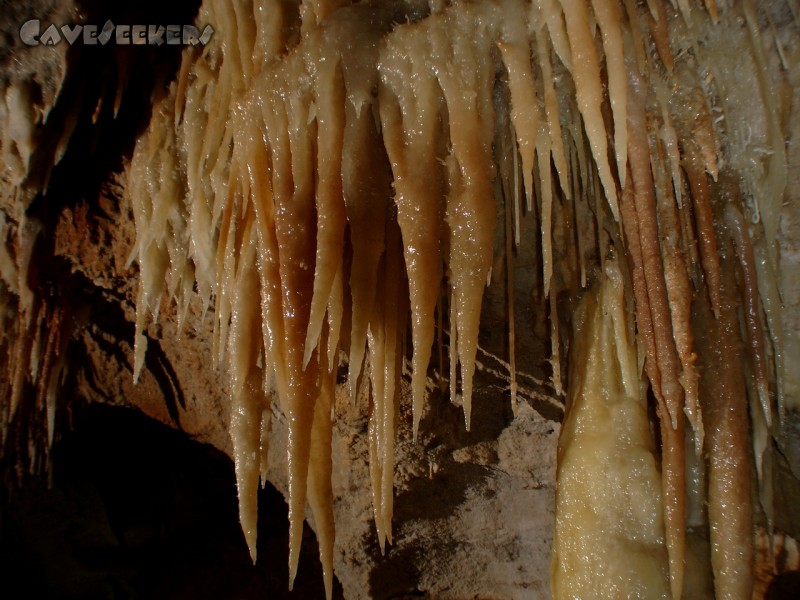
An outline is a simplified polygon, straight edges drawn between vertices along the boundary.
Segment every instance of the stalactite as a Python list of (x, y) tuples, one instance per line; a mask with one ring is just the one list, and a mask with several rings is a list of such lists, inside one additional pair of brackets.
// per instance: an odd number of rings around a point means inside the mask
[[(588, 7), (581, 0), (561, 0), (573, 59), (573, 72), (577, 102), (583, 117), (584, 126), (600, 178), (613, 215), (619, 221), (619, 213), (616, 186), (611, 173), (607, 155), (607, 143), (605, 127), (600, 109), (603, 97), (600, 69), (592, 34), (589, 25)], [(617, 42), (616, 31), (612, 31), (613, 17), (605, 18), (606, 14), (601, 12), (610, 40)], [(618, 54), (612, 56), (615, 60), (620, 58)], [(616, 82), (615, 90), (621, 84)]]
[[(428, 40), (416, 30), (392, 37), (392, 50), (385, 53), (381, 63), (380, 107), (384, 141), (392, 166), (397, 217), (402, 232), (412, 314), (413, 372), (412, 377), (413, 431), (416, 438), (422, 413), (427, 373), (434, 334), (434, 311), (439, 295), (443, 257), (442, 239), (444, 208), (444, 191), (442, 166), (439, 161), (437, 140), (441, 127), (441, 90), (434, 74), (413, 64), (421, 58), (412, 49), (422, 42), (427, 50)], [(405, 81), (412, 72), (419, 73), (410, 87)]]
[[(392, 542), (393, 470), (406, 324), (411, 328), (412, 435), (419, 435), (435, 333), (449, 327), (450, 399), (461, 403), (469, 430), (483, 292), (493, 265), (497, 202), (504, 202), (505, 256), (512, 398), (515, 402), (514, 251), (531, 242), (521, 235), (523, 219), (538, 218), (542, 263), (542, 289), (549, 305), (553, 388), (562, 391), (560, 298), (575, 299), (596, 275), (606, 282), (599, 291), (588, 291), (584, 316), (575, 319), (567, 393), (577, 403), (584, 374), (573, 358), (586, 352), (611, 368), (597, 376), (641, 413), (635, 420), (643, 436), (645, 389), (654, 392), (661, 444), (662, 481), (650, 491), (647, 509), (658, 513), (652, 552), (668, 561), (654, 568), (674, 599), (683, 593), (685, 520), (685, 421), (691, 425), (698, 457), (705, 443), (696, 361), (706, 361), (694, 339), (693, 307), (702, 302), (714, 316), (704, 317), (707, 354), (718, 316), (735, 336), (730, 284), (724, 282), (719, 221), (723, 211), (742, 267), (747, 332), (754, 352), (751, 361), (765, 420), (769, 424), (769, 383), (781, 375), (775, 320), (778, 302), (755, 255), (775, 263), (775, 202), (783, 190), (780, 157), (770, 161), (767, 180), (748, 179), (762, 213), (764, 242), (752, 245), (741, 214), (722, 210), (711, 186), (725, 166), (727, 131), (711, 116), (718, 107), (699, 24), (735, 19), (743, 8), (649, 2), (646, 7), (609, 0), (488, 0), (431, 7), (421, 2), (388, 3), (302, 2), (299, 14), (263, 11), (265, 4), (227, 6), (208, 0), (201, 17), (225, 25), (226, 42), (202, 55), (187, 54), (171, 96), (156, 105), (150, 129), (140, 140), (131, 163), (128, 190), (136, 220), (140, 276), (136, 336), (136, 372), (142, 367), (149, 320), (156, 320), (165, 293), (184, 311), (193, 287), (215, 318), (215, 354), (228, 373), (234, 417), (231, 422), (243, 528), (253, 550), (254, 493), (265, 471), (271, 393), (289, 421), (290, 578), (294, 579), (306, 499), (315, 515), (328, 595), (331, 589), (334, 528), (331, 501), (331, 414), (339, 360), (348, 362), (351, 399), (367, 381), (370, 394), (369, 448), (374, 520), (381, 549)], [(714, 406), (706, 446), (716, 444), (742, 422), (725, 424)], [(765, 63), (750, 6), (744, 11), (756, 66)], [(770, 365), (758, 306), (765, 308), (777, 367)], [(782, 141), (774, 119), (767, 136), (774, 145)], [(595, 347), (584, 346), (582, 326), (592, 331)], [(709, 480), (720, 481), (715, 461), (712, 455)], [(635, 365), (637, 351), (643, 358), (644, 374)]]
[(655, 186), (660, 234), (662, 238), (662, 258), (675, 346), (681, 363), (681, 370), (679, 380), (684, 391), (685, 403), (683, 410), (693, 430), (695, 451), (698, 456), (702, 455), (704, 431), (698, 391), (698, 375), (695, 364), (697, 357), (694, 347), (694, 339), (691, 323), (692, 292), (688, 274), (689, 270), (681, 241), (678, 208), (668, 190), (668, 174), (660, 144), (656, 143), (652, 156), (652, 170), (656, 177)]
[(751, 598), (753, 582), (753, 522), (750, 475), (751, 459), (748, 445), (735, 441), (748, 439), (748, 424), (744, 369), (744, 355), (740, 338), (734, 277), (731, 263), (724, 263), (719, 316), (712, 318), (706, 302), (701, 302), (696, 308), (702, 365), (701, 392), (707, 424), (706, 429), (708, 460), (708, 503), (711, 551), (716, 597), (724, 599)]

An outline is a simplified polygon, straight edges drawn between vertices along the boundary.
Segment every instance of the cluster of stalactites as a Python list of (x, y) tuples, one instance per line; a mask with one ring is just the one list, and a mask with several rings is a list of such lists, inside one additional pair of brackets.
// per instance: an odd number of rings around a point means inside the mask
[(17, 224), (0, 212), (0, 457), (16, 465), (18, 477), (24, 477), (26, 468), (30, 475), (39, 475), (50, 470), (50, 452), (55, 434), (56, 404), (66, 372), (66, 351), (72, 328), (72, 312), (63, 302), (42, 300), (34, 291), (30, 277), (34, 246), (42, 228), (36, 221), (23, 219), (22, 223)]
[[(690, 443), (699, 455), (705, 443), (692, 324), (693, 299), (704, 296), (716, 316), (722, 308), (720, 248), (732, 248), (741, 265), (750, 368), (757, 393), (756, 433), (759, 473), (771, 417), (768, 352), (761, 312), (765, 308), (780, 382), (780, 340), (775, 295), (764, 287), (775, 267), (775, 200), (782, 194), (780, 152), (769, 154), (769, 168), (745, 173), (752, 204), (736, 201), (719, 211), (720, 155), (743, 125), (720, 121), (719, 96), (708, 81), (717, 57), (700, 41), (718, 20), (755, 19), (752, 4), (719, 13), (713, 0), (703, 9), (681, 0), (677, 9), (657, 0), (642, 8), (626, 0), (498, 0), (441, 4), (304, 2), (300, 5), (257, 0), (243, 3), (205, 2), (198, 20), (215, 25), (217, 39), (199, 57), (188, 51), (172, 94), (156, 106), (150, 130), (137, 144), (127, 188), (136, 219), (140, 287), (137, 309), (136, 372), (143, 364), (147, 318), (157, 318), (162, 295), (169, 294), (184, 315), (195, 290), (214, 311), (214, 354), (230, 374), (231, 422), (243, 529), (255, 559), (256, 491), (266, 467), (271, 392), (289, 421), (290, 565), (294, 578), (306, 500), (314, 514), (329, 592), (332, 573), (331, 409), (337, 365), (347, 359), (353, 398), (363, 378), (370, 390), (370, 465), (376, 526), (381, 546), (391, 539), (393, 456), (405, 330), (411, 322), (413, 430), (418, 431), (436, 326), (449, 329), (451, 395), (461, 400), (468, 428), (482, 298), (492, 263), (497, 202), (506, 207), (509, 257), (520, 244), (540, 243), (543, 289), (551, 298), (554, 387), (560, 391), (557, 294), (581, 289), (612, 246), (627, 257), (627, 280), (646, 375), (657, 401), (663, 447), (664, 516), (673, 596), (681, 595), (683, 571), (685, 421), (691, 427)], [(744, 214), (755, 212), (764, 220), (762, 244), (753, 249)], [(755, 68), (765, 60), (756, 25), (746, 38)], [(772, 115), (767, 81), (753, 68), (765, 114)], [(537, 240), (520, 239), (521, 219), (537, 219)], [(782, 146), (780, 131), (771, 130), (765, 143)], [(437, 304), (447, 306), (448, 323), (437, 322)], [(514, 365), (513, 322), (508, 361)]]
[[(33, 253), (43, 229), (41, 222), (25, 214), (35, 197), (47, 190), (53, 169), (64, 157), (77, 124), (78, 104), (73, 105), (65, 125), (54, 125), (49, 118), (56, 105), (64, 106), (63, 86), (67, 71), (66, 55), (53, 48), (43, 66), (23, 52), (24, 58), (8, 58), (4, 79), (0, 85), (0, 456), (15, 466), (19, 479), (25, 474), (40, 475), (50, 469), (49, 459), (56, 419), (56, 399), (65, 375), (65, 352), (71, 330), (71, 314), (60, 301), (42, 297), (38, 294)], [(58, 132), (49, 144), (41, 144), (44, 125), (50, 125), (50, 133)], [(26, 72), (35, 63), (42, 68), (34, 73)]]

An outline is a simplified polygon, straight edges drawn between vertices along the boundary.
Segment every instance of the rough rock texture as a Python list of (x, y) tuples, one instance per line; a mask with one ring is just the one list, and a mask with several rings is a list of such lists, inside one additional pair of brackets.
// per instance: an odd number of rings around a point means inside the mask
[[(800, 94), (800, 69), (791, 69), (787, 74), (792, 92), (792, 110), (788, 117), (791, 136), (787, 149), (787, 157), (790, 167), (788, 172), (787, 191), (781, 218), (781, 246), (780, 250), (784, 266), (781, 270), (781, 286), (784, 295), (783, 300), (786, 306), (784, 325), (786, 340), (786, 354), (790, 361), (800, 355), (800, 269), (796, 266), (800, 264), (800, 193), (800, 169), (796, 168), (800, 161), (800, 112), (797, 108)], [(796, 413), (793, 418), (789, 419), (784, 430), (784, 442), (781, 446), (781, 450), (793, 467), (794, 477), (800, 480), (800, 418)], [(800, 63), (800, 46), (793, 44), (789, 48), (794, 64)], [(800, 398), (800, 389), (787, 389), (786, 393)], [(792, 530), (798, 532), (797, 523)]]
[[(368, 470), (367, 397), (362, 393), (355, 407), (350, 402), (346, 385), (341, 384), (336, 402), (333, 489), (337, 529), (335, 571), (346, 598), (388, 598), (425, 595), (437, 598), (539, 598), (547, 595), (555, 478), (555, 456), (562, 406), (549, 387), (531, 374), (519, 372), (520, 400), (517, 418), (512, 415), (506, 365), (496, 356), (504, 353), (504, 290), (493, 287), (485, 307), (487, 327), (476, 385), (472, 432), (465, 432), (461, 407), (450, 403), (448, 391), (439, 392), (436, 376), (429, 380), (431, 395), (416, 444), (411, 439), (410, 389), (403, 387), (395, 476), (394, 542), (381, 557), (374, 528)], [(74, 398), (131, 407), (231, 455), (226, 372), (211, 368), (211, 314), (203, 315), (198, 301), (180, 332), (173, 307), (164, 301), (158, 325), (150, 325), (147, 361), (137, 385), (132, 382), (135, 268), (128, 265), (133, 239), (132, 218), (115, 184), (100, 195), (99, 210), (84, 203), (62, 209), (54, 231), (54, 257), (64, 264), (62, 276), (84, 303), (73, 337)], [(281, 493), (287, 494), (286, 449), (288, 427), (274, 403), (268, 479)], [(547, 348), (534, 333), (544, 331), (544, 309), (522, 321), (539, 325), (519, 334), (526, 348), (539, 350), (523, 356), (524, 364), (543, 366)]]
[[(465, 432), (461, 407), (450, 403), (448, 393), (439, 393), (436, 379), (428, 380), (432, 394), (421, 425), (418, 443), (411, 441), (410, 388), (403, 387), (395, 476), (394, 542), (381, 557), (374, 528), (368, 470), (367, 399), (363, 393), (352, 407), (344, 383), (338, 389), (333, 446), (333, 487), (336, 524), (335, 571), (346, 598), (388, 598), (425, 595), (437, 598), (539, 598), (547, 595), (555, 478), (555, 454), (562, 406), (545, 385), (530, 375), (519, 373), (522, 393), (517, 417), (512, 416), (506, 369), (496, 356), (483, 349), (476, 388), (472, 431)], [(69, 263), (73, 274), (79, 274), (94, 284), (96, 300), (89, 312), (97, 316), (87, 320), (79, 338), (83, 348), (77, 395), (88, 400), (131, 406), (231, 455), (225, 373), (211, 369), (210, 325), (197, 308), (180, 334), (175, 321), (174, 308), (164, 303), (158, 326), (151, 326), (146, 366), (138, 384), (132, 384), (133, 291), (125, 263), (133, 238), (124, 206), (113, 210), (110, 219), (87, 215), (85, 208), (65, 212), (57, 230), (56, 249)], [(286, 449), (288, 430), (285, 419), (274, 403), (268, 479), (281, 493), (287, 494)], [(496, 308), (487, 302), (488, 322)]]
[[(512, 416), (505, 356), (505, 293), (502, 285), (493, 286), (486, 296), (471, 432), (464, 431), (462, 411), (437, 390), (437, 377), (430, 378), (431, 396), (416, 444), (412, 442), (409, 392), (404, 387), (395, 474), (394, 543), (382, 557), (375, 537), (367, 464), (366, 397), (352, 407), (343, 386), (337, 398), (334, 437), (334, 506), (337, 528), (335, 570), (346, 598), (547, 598), (555, 477), (555, 451), (563, 408), (547, 379), (546, 307), (538, 293), (537, 256), (523, 256), (516, 268), (519, 379), (521, 391), (518, 415)], [(148, 89), (123, 93), (121, 118), (115, 120), (109, 112), (118, 90), (117, 82), (92, 86), (79, 98), (76, 91), (94, 79), (107, 82), (123, 70), (106, 52), (99, 58), (72, 56), (74, 81), (64, 89), (52, 121), (36, 123), (34, 135), (41, 142), (43, 155), (34, 155), (32, 161), (52, 159), (69, 124), (65, 119), (71, 107), (80, 107), (76, 138), (44, 195), (42, 172), (28, 179), (21, 197), (8, 193), (21, 171), (10, 168), (2, 173), (2, 210), (6, 253), (20, 252), (15, 241), (24, 219), (39, 223), (43, 231), (34, 254), (39, 264), (28, 284), (48, 301), (71, 307), (67, 367), (56, 419), (60, 427), (68, 427), (69, 402), (79, 400), (129, 406), (231, 455), (226, 373), (211, 367), (211, 318), (196, 301), (183, 328), (177, 326), (174, 307), (163, 301), (159, 323), (149, 327), (147, 361), (138, 385), (132, 382), (136, 270), (129, 262), (134, 242), (132, 217), (119, 192), (125, 177), (110, 177), (131, 144), (157, 80), (173, 76), (166, 65), (154, 70)], [(2, 97), (14, 82), (28, 86), (41, 115), (54, 106), (68, 60), (67, 47), (23, 51), (12, 42), (22, 10), (3, 4)], [(792, 71), (792, 95), (789, 190), (782, 222), (785, 302), (789, 307), (787, 358), (796, 358), (800, 328), (800, 270), (791, 267), (800, 259), (796, 245), (800, 223), (800, 132), (800, 71)], [(796, 479), (800, 456), (800, 419), (791, 414), (781, 448), (786, 459), (779, 463), (778, 502), (789, 507), (800, 494)], [(268, 480), (286, 494), (286, 423), (274, 404)], [(44, 20), (77, 13), (66, 3), (40, 2), (37, 9)], [(800, 528), (796, 511), (781, 511), (777, 527), (798, 536)], [(90, 122), (100, 98), (106, 98), (100, 125)], [(500, 259), (492, 272), (495, 283), (504, 281), (504, 262)], [(28, 423), (15, 423), (26, 435)], [(189, 3), (181, 3), (182, 10), (191, 15)], [(786, 52), (797, 54), (800, 48), (788, 46)], [(495, 244), (502, 248), (501, 230)]]

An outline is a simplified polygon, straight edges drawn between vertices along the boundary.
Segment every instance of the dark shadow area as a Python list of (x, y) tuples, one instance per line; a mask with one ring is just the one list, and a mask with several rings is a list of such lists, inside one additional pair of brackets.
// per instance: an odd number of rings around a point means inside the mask
[[(75, 0), (71, 2), (40, 0), (25, 2), (2, 0), (0, 4), (0, 94), (5, 94), (8, 86), (19, 86), (33, 115), (32, 152), (26, 178), (21, 185), (26, 200), (17, 207), (26, 213), (28, 225), (14, 223), (20, 216), (11, 214), (12, 228), (20, 226), (34, 243), (30, 268), (26, 267), (27, 283), (35, 297), (33, 319), (41, 307), (48, 316), (65, 307), (68, 311), (95, 302), (87, 296), (96, 292), (94, 284), (74, 276), (74, 264), (57, 256), (55, 247), (59, 221), (74, 218), (63, 209), (85, 205), (93, 221), (105, 221), (108, 229), (121, 217), (119, 197), (108, 192), (115, 175), (121, 172), (141, 132), (147, 127), (154, 102), (166, 95), (177, 73), (184, 48), (178, 45), (137, 45), (84, 43), (82, 35), (71, 44), (63, 38), (53, 46), (24, 44), (19, 30), (24, 22), (39, 20), (41, 35), (50, 25), (70, 27), (116, 25), (181, 25), (194, 23), (201, 0), (107, 2), (100, 0)], [(47, 463), (45, 415), (37, 385), (28, 377), (19, 387), (20, 407), (12, 416), (0, 453), (0, 479), (17, 483), (43, 473)], [(169, 364), (156, 350), (147, 356), (148, 366), (162, 388), (170, 415), (178, 426), (184, 398)], [(103, 240), (91, 236), (103, 228), (81, 229), (80, 233), (88, 233), (91, 244), (102, 247)], [(67, 406), (72, 389), (65, 390), (58, 404)], [(46, 334), (52, 334), (47, 323), (37, 326)]]
[[(313, 532), (306, 525), (295, 591), (288, 592), (288, 509), (280, 493), (269, 485), (259, 496), (259, 563), (253, 567), (239, 524), (233, 464), (227, 456), (212, 447), (188, 440), (185, 436), (132, 410), (91, 404), (75, 420), (75, 426), (53, 449), (53, 482), (49, 488), (41, 478), (13, 492), (0, 508), (0, 577), (4, 582), (4, 598), (101, 599), (265, 599), (325, 598), (317, 542)], [(342, 598), (341, 585), (334, 583), (334, 598)]]
[(795, 600), (800, 597), (800, 572), (794, 571), (781, 574), (775, 577), (769, 586), (764, 596), (765, 600)]
[[(486, 373), (476, 372), (470, 432), (465, 429), (463, 408), (450, 402), (448, 391), (432, 393), (427, 400), (429, 407), (420, 425), (424, 446), (428, 452), (439, 457), (437, 472), (429, 477), (418, 477), (408, 482), (405, 489), (395, 495), (392, 525), (398, 546), (387, 545), (385, 556), (381, 556), (376, 537), (373, 532), (364, 541), (377, 564), (370, 574), (370, 593), (373, 600), (401, 600), (425, 596), (416, 586), (420, 578), (419, 565), (424, 565), (427, 557), (418, 555), (424, 551), (419, 544), (403, 545), (403, 524), (415, 521), (445, 521), (453, 515), (454, 510), (465, 502), (469, 490), (481, 490), (493, 473), (492, 466), (468, 463), (456, 463), (452, 456), (454, 450), (496, 440), (514, 418), (508, 395), (497, 392), (498, 388)], [(450, 538), (442, 538), (441, 544), (453, 543)], [(431, 541), (432, 546), (440, 543)]]
[[(416, 583), (420, 577), (418, 569), (414, 566), (418, 549), (408, 547), (398, 550), (391, 547), (387, 551), (387, 556), (380, 559), (376, 567), (370, 575), (370, 592), (372, 600), (402, 600), (426, 596), (417, 587)], [(374, 554), (379, 555), (379, 551), (375, 542)]]
[[(476, 370), (473, 380), (473, 394), (470, 432), (466, 430), (462, 405), (453, 404), (450, 400), (450, 392), (447, 388), (440, 392), (432, 392), (427, 399), (428, 409), (421, 420), (420, 431), (431, 432), (434, 438), (426, 445), (433, 446), (444, 443), (455, 448), (461, 448), (482, 442), (494, 440), (514, 420), (510, 399), (510, 395), (499, 391), (504, 389), (492, 375)], [(459, 381), (459, 395), (463, 392)]]
[[(153, 103), (165, 95), (178, 70), (183, 47), (178, 45), (122, 45), (112, 41), (104, 45), (83, 43), (82, 35), (66, 52), (67, 73), (59, 92), (57, 101), (42, 124), (36, 128), (36, 145), (27, 182), (41, 192), (28, 213), (46, 222), (55, 213), (50, 206), (70, 205), (84, 198), (96, 203), (102, 185), (112, 174), (121, 171), (123, 158), (131, 155), (136, 139), (149, 122)], [(143, 25), (192, 24), (198, 12), (201, 0), (180, 0), (173, 2), (146, 0), (109, 3), (98, 0), (77, 0), (66, 25), (90, 25), (100, 29), (109, 21), (115, 25)], [(17, 28), (28, 19), (40, 19), (42, 31), (52, 22), (64, 19), (51, 13), (46, 1), (20, 8), (0, 7), (0, 16), (8, 31), (4, 32), (13, 53), (30, 51), (18, 38)], [(33, 81), (31, 95), (35, 102), (39, 96)], [(59, 46), (67, 46), (66, 40), (61, 40)], [(36, 51), (47, 50), (37, 46)]]

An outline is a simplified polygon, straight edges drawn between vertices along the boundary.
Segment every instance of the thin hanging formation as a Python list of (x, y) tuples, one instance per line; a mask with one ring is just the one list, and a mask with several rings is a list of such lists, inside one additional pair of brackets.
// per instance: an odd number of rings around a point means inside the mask
[[(214, 314), (214, 359), (227, 366), (242, 527), (254, 560), (258, 479), (263, 480), (273, 392), (289, 423), (290, 581), (295, 578), (306, 500), (314, 514), (328, 595), (331, 591), (334, 532), (331, 483), (331, 411), (339, 362), (348, 362), (351, 398), (368, 382), (370, 394), (369, 452), (374, 516), (380, 546), (391, 540), (394, 451), (406, 326), (411, 334), (413, 432), (418, 433), (436, 329), (442, 330), (440, 292), (445, 281), (448, 311), (451, 397), (460, 399), (468, 429), (483, 292), (492, 267), (498, 205), (509, 211), (505, 234), (521, 246), (519, 219), (537, 219), (544, 293), (550, 295), (554, 387), (560, 389), (558, 294), (579, 294), (592, 273), (620, 265), (614, 293), (628, 295), (628, 318), (614, 317), (614, 337), (627, 341), (634, 323), (643, 370), (656, 401), (661, 441), (661, 510), (672, 598), (682, 596), (685, 564), (685, 452), (719, 454), (724, 437), (719, 405), (702, 396), (695, 331), (698, 320), (729, 319), (736, 288), (721, 254), (730, 248), (740, 263), (749, 365), (757, 392), (754, 440), (761, 475), (775, 396), (782, 415), (780, 307), (776, 297), (776, 214), (785, 183), (785, 150), (767, 79), (758, 68), (765, 60), (751, 3), (727, 10), (650, 2), (646, 8), (613, 0), (489, 0), (432, 7), (421, 1), (361, 3), (303, 2), (298, 6), (264, 0), (231, 4), (207, 0), (197, 21), (213, 24), (219, 38), (200, 54), (187, 50), (171, 94), (154, 106), (150, 129), (138, 142), (129, 170), (127, 194), (135, 211), (139, 276), (134, 371), (143, 367), (148, 319), (156, 320), (162, 296), (168, 295), (183, 316), (195, 292)], [(716, 21), (732, 22), (742, 13), (748, 24), (749, 77), (758, 83), (758, 101), (769, 125), (763, 136), (765, 170), (744, 163), (735, 141), (745, 125), (728, 116), (722, 86), (706, 76), (721, 64), (713, 52)], [(745, 541), (712, 543), (712, 567), (721, 578), (731, 566), (726, 545)], [(746, 393), (727, 395), (732, 410), (746, 413)], [(742, 525), (737, 515), (733, 526), (714, 519), (713, 536)], [(726, 480), (712, 472), (713, 492), (723, 494)], [(740, 163), (741, 193), (730, 169)], [(746, 452), (733, 468), (747, 470)], [(711, 428), (702, 418), (707, 409), (714, 415)], [(502, 121), (513, 134), (497, 134)], [(748, 226), (744, 214), (761, 217)], [(712, 326), (703, 343), (719, 334)]]

